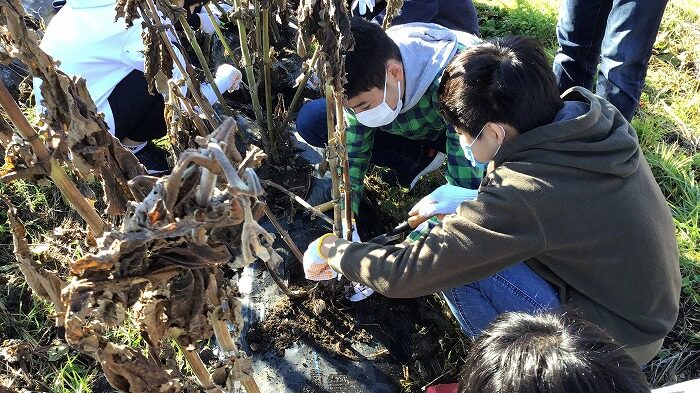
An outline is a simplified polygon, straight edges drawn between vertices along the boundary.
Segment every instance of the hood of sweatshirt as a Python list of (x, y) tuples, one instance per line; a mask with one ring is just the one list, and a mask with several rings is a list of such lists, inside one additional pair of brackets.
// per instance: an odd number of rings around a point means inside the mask
[(75, 9), (90, 8), (102, 7), (110, 5), (116, 6), (116, 0), (67, 0), (67, 4), (71, 6), (71, 7)]
[(579, 87), (572, 87), (561, 96), (565, 102), (581, 102), (586, 104), (587, 112), (558, 121), (523, 133), (509, 143), (503, 145), (489, 169), (512, 161), (551, 164), (621, 177), (627, 177), (635, 173), (643, 157), (639, 147), (637, 134), (614, 106), (587, 90)]
[(456, 53), (459, 43), (466, 45), (472, 45), (480, 41), (477, 37), (467, 33), (454, 31), (436, 24), (428, 23), (409, 23), (389, 28), (386, 34), (399, 46), (404, 69), (405, 85), (400, 88), (405, 91), (403, 100), (404, 104), (401, 113), (410, 109), (417, 103), (438, 75), (446, 66)]

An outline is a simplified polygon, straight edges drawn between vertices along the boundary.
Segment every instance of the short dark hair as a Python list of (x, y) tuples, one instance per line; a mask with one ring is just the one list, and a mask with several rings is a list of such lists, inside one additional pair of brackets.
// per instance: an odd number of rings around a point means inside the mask
[(440, 111), (448, 122), (476, 137), (481, 128), (488, 122), (497, 122), (506, 123), (522, 133), (551, 122), (563, 105), (554, 76), (541, 45), (534, 39), (514, 36), (487, 41), (466, 49), (452, 60), (443, 73), (439, 90)]
[(650, 393), (650, 388), (639, 366), (615, 341), (600, 328), (570, 314), (547, 314), (505, 313), (498, 317), (490, 327), (486, 329), (476, 341), (469, 353), (460, 380), (459, 393), (610, 393), (614, 392), (635, 393)]
[(351, 22), (351, 30), (354, 40), (354, 48), (346, 53), (345, 62), (346, 78), (345, 93), (348, 98), (352, 98), (375, 87), (383, 89), (386, 76), (386, 66), (388, 61), (392, 59), (401, 62), (401, 54), (398, 46), (386, 33), (380, 26), (359, 17), (352, 17)]

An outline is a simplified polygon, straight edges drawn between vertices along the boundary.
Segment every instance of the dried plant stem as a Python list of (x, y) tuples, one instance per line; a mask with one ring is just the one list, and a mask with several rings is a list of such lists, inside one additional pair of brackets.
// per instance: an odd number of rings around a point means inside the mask
[(280, 234), (289, 247), (292, 252), (300, 263), (303, 259), (303, 255), (293, 240), (288, 233), (280, 224), (267, 204), (265, 202), (264, 207), (265, 213), (272, 223), (273, 225)]
[(345, 236), (346, 240), (352, 240), (352, 234), (353, 230), (352, 223), (352, 210), (351, 206), (352, 200), (352, 191), (349, 174), (349, 164), (347, 152), (346, 135), (346, 131), (344, 119), (343, 106), (342, 101), (343, 99), (341, 94), (337, 93), (335, 95), (335, 106), (336, 112), (335, 116), (336, 120), (336, 133), (339, 139), (338, 144), (340, 147), (340, 155), (339, 155), (343, 170), (342, 171), (343, 187), (344, 191), (343, 195), (345, 208), (344, 213), (345, 226), (346, 230)]
[[(199, 188), (195, 197), (195, 201), (199, 206), (204, 207), (208, 205), (212, 192), (217, 180), (217, 176), (207, 169), (202, 167), (202, 174), (200, 181)], [(227, 135), (230, 133), (235, 133), (237, 130), (237, 126), (234, 119), (228, 116), (219, 127), (218, 135)], [(228, 149), (229, 145), (223, 145), (224, 153)]]
[(225, 101), (225, 100), (215, 81), (215, 79), (210, 70), (208, 64), (198, 43), (194, 32), (184, 16), (185, 15), (180, 15), (179, 20), (192, 47), (197, 57), (204, 72), (207, 81), (216, 95), (221, 106), (224, 114), (229, 117), (233, 115), (233, 113), (231, 109)]
[[(194, 82), (187, 71), (186, 67), (181, 62), (175, 52), (168, 36), (158, 14), (158, 12), (153, 0), (146, 0), (150, 15), (146, 15), (145, 9), (141, 8), (142, 15), (145, 20), (149, 21), (158, 28), (160, 37), (172, 58), (174, 63), (181, 73), (196, 103), (203, 112), (212, 126), (219, 124), (214, 120), (213, 111), (209, 102), (202, 98), (199, 88)], [(200, 134), (203, 136), (208, 134), (210, 130), (204, 129), (200, 129)]]
[[(273, 110), (271, 78), (271, 59), (269, 33), (269, 6), (265, 6), (263, 9), (262, 30), (262, 44), (263, 66), (265, 85), (266, 115), (269, 143), (271, 150), (269, 153), (272, 158), (277, 158), (276, 145), (277, 141), (276, 134), (273, 122)], [(258, 20), (256, 17), (256, 23)]]
[(4, 109), (10, 119), (15, 126), (22, 137), (29, 142), (35, 155), (36, 155), (39, 163), (51, 178), (63, 195), (71, 204), (85, 221), (96, 236), (101, 236), (105, 230), (107, 226), (91, 205), (88, 202), (67, 175), (57, 159), (52, 158), (48, 149), (40, 139), (3, 83), (0, 83), (0, 104)]
[(224, 393), (224, 391), (216, 386), (212, 379), (211, 375), (202, 361), (198, 353), (192, 350), (187, 349), (188, 345), (178, 338), (175, 340), (178, 346), (183, 353), (186, 360), (196, 377), (201, 387), (209, 393)]
[(306, 201), (297, 195), (289, 191), (280, 185), (268, 180), (261, 180), (262, 185), (270, 186), (277, 189), (285, 194), (308, 210), (309, 210), (312, 215), (313, 216), (321, 218), (329, 224), (332, 225), (335, 223), (329, 218), (321, 211), (307, 203)]
[[(335, 125), (334, 94), (334, 90), (333, 86), (329, 81), (328, 75), (326, 78), (325, 90), (327, 119), (328, 139), (328, 146), (326, 150), (332, 182), (331, 196), (333, 200), (339, 200), (340, 197), (338, 171), (338, 162), (337, 147), (338, 139), (336, 138)], [(334, 205), (334, 233), (340, 237), (342, 237), (341, 211), (340, 204)], [(350, 208), (348, 205), (346, 208)]]
[[(219, 316), (222, 310), (219, 305), (210, 316), (210, 322), (213, 328), (215, 336), (219, 345), (223, 352), (232, 354), (234, 357), (239, 358), (241, 354), (229, 331), (225, 320), (221, 320)], [(253, 377), (246, 372), (242, 372), (242, 376), (240, 382), (248, 393), (259, 393), (260, 391)]]
[(387, 0), (386, 11), (385, 16), (382, 23), (382, 28), (385, 30), (390, 27), (394, 17), (398, 15), (403, 5), (404, 0)]
[(205, 4), (204, 7), (214, 27), (217, 36), (224, 47), (224, 51), (226, 55), (230, 56), (236, 66), (240, 67), (240, 61), (230, 47), (225, 36), (224, 35), (215, 19), (214, 15), (209, 7), (209, 4)]
[(320, 54), (320, 46), (317, 46), (314, 53), (311, 58), (309, 62), (305, 66), (306, 68), (304, 72), (304, 75), (296, 90), (292, 101), (289, 106), (285, 117), (279, 128), (280, 130), (284, 130), (291, 119), (291, 115), (295, 110), (300, 101), (302, 94), (307, 83), (311, 75)]
[[(240, 46), (243, 59), (243, 66), (245, 71), (254, 112), (258, 124), (262, 124), (263, 118), (261, 111), (261, 108), (258, 97), (258, 86), (255, 77), (249, 49), (247, 43), (247, 30), (244, 21), (238, 18), (236, 21), (239, 32)], [(243, 11), (242, 0), (234, 0), (236, 10)]]

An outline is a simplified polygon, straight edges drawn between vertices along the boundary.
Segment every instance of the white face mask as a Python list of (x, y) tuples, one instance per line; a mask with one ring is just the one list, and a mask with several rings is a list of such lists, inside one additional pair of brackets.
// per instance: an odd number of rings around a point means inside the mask
[(391, 109), (391, 108), (386, 101), (386, 91), (387, 93), (386, 85), (388, 77), (388, 72), (385, 76), (384, 93), (383, 100), (381, 104), (374, 108), (366, 110), (356, 114), (358, 122), (368, 127), (380, 127), (388, 124), (395, 120), (402, 108), (401, 89), (400, 82), (398, 82), (398, 101), (395, 109)]
[[(471, 148), (485, 129), (486, 125), (484, 125), (480, 131), (474, 139), (470, 144), (463, 143), (460, 137), (460, 145), (464, 152), (465, 156), (472, 166), (477, 167), (477, 166), (481, 167), (485, 166), (488, 162), (484, 163), (480, 162), (474, 157), (473, 152)], [(504, 136), (504, 140), (506, 134), (505, 130), (500, 124), (496, 124), (502, 129)], [(492, 158), (499, 152), (501, 145), (499, 145), (497, 149)]]

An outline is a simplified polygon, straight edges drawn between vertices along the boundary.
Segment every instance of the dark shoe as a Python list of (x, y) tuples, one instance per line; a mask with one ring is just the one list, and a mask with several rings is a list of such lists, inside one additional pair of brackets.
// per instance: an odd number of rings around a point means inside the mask
[(148, 141), (145, 147), (144, 147), (135, 154), (141, 164), (145, 166), (149, 175), (162, 175), (168, 173), (170, 170), (167, 159), (168, 153), (163, 149), (155, 145), (152, 141)]

